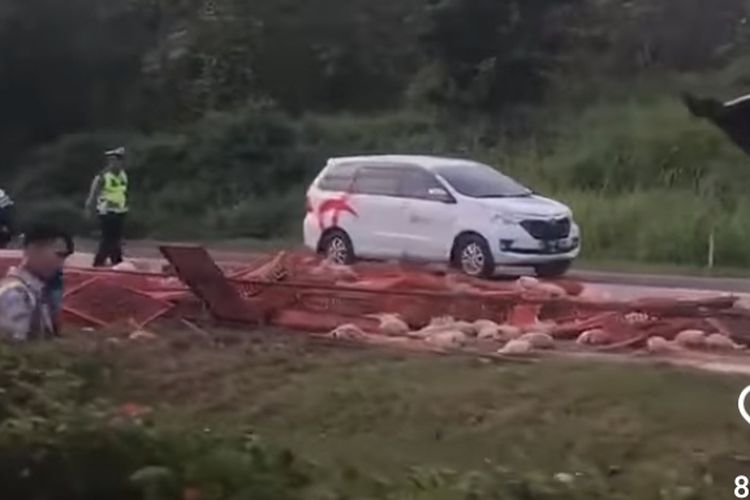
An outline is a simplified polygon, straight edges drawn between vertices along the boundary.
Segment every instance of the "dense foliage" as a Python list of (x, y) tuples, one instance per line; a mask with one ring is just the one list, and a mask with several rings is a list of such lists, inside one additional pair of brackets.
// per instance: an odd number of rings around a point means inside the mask
[[(683, 89), (729, 97), (745, 89), (749, 65), (743, 55), (750, 44), (747, 0), (584, 0), (257, 0), (73, 0), (62, 5), (52, 0), (7, 0), (0, 8), (0, 108), (0, 151), (4, 159), (0, 180), (18, 199), (23, 217), (54, 216), (84, 232), (90, 229), (79, 213), (82, 200), (103, 148), (122, 143), (133, 151), (136, 212), (129, 228), (132, 235), (279, 237), (297, 233), (305, 182), (329, 155), (385, 151), (463, 154), (484, 158), (543, 191), (567, 200), (580, 212), (590, 257), (655, 260), (697, 264), (705, 263), (709, 233), (717, 235), (717, 263), (728, 265), (750, 264), (750, 240), (745, 239), (745, 158), (709, 126), (693, 120), (676, 99)], [(668, 198), (674, 213), (659, 209)], [(675, 231), (665, 241), (665, 225)]]

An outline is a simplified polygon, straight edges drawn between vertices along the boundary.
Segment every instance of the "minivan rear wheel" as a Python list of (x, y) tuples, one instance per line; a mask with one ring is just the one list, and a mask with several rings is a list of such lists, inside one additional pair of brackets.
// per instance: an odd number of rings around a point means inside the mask
[(336, 264), (347, 265), (354, 263), (355, 257), (352, 243), (350, 238), (347, 233), (341, 230), (332, 230), (325, 235), (320, 245), (321, 253), (330, 261)]
[(568, 272), (573, 262), (569, 260), (562, 260), (541, 264), (535, 266), (535, 272), (538, 277), (547, 278), (554, 278), (562, 276)]
[(495, 269), (495, 265), (493, 256), (485, 239), (477, 235), (470, 234), (461, 236), (457, 242), (453, 256), (453, 265), (464, 273), (470, 276), (487, 278), (493, 276)]

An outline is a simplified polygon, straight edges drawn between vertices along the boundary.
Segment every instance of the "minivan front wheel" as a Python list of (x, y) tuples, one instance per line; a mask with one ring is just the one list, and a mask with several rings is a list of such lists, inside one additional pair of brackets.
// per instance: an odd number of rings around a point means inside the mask
[(453, 265), (469, 276), (486, 278), (493, 276), (495, 269), (495, 263), (488, 244), (485, 239), (480, 236), (471, 234), (462, 236), (457, 241), (453, 257)]
[(322, 253), (326, 259), (333, 263), (341, 265), (349, 265), (353, 263), (355, 258), (352, 242), (348, 235), (344, 231), (338, 230), (333, 230), (326, 234), (321, 242), (320, 248)]

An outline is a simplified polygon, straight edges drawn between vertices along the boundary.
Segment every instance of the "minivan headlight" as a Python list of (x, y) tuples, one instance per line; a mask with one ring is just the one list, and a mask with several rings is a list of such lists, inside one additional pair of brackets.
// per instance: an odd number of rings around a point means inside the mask
[(511, 214), (498, 213), (492, 216), (492, 222), (496, 223), (497, 222), (501, 222), (505, 224), (519, 224), (522, 220), (519, 216)]

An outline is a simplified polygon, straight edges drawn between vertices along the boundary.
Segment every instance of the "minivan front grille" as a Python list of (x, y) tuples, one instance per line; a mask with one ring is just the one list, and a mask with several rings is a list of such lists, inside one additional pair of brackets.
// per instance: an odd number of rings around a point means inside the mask
[(570, 218), (563, 218), (548, 220), (525, 220), (521, 222), (521, 226), (534, 238), (540, 240), (554, 240), (566, 238), (569, 236), (571, 228), (571, 222)]

